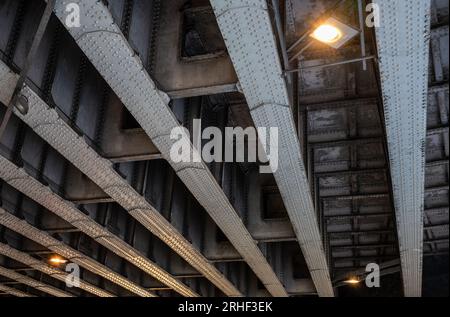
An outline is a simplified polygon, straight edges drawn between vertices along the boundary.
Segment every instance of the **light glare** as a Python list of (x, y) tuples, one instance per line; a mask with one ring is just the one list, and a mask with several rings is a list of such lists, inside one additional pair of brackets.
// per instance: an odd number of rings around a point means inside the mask
[(320, 26), (313, 32), (313, 37), (322, 42), (327, 43), (333, 43), (339, 40), (342, 36), (342, 34), (340, 30), (334, 26), (328, 24), (324, 24)]
[(67, 260), (66, 260), (62, 258), (57, 256), (54, 256), (50, 258), (49, 261), (53, 264), (57, 265), (67, 263)]
[(350, 284), (359, 284), (360, 282), (361, 281), (356, 278), (349, 278), (348, 280), (344, 281), (345, 283)]

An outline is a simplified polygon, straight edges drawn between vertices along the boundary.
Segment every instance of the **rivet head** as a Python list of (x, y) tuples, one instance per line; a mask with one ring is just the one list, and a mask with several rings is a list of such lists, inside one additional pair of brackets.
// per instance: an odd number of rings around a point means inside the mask
[(28, 113), (29, 107), (28, 99), (23, 95), (19, 95), (16, 102), (15, 106), (19, 111), (22, 115), (26, 115)]

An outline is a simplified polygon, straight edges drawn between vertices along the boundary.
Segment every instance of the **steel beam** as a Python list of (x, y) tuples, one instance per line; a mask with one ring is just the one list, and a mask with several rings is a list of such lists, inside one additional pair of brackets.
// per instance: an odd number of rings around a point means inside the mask
[(363, 256), (355, 256), (337, 257), (333, 257), (333, 262), (335, 263), (341, 261), (373, 261), (381, 259), (387, 259), (398, 258), (398, 254), (381, 254), (383, 255)]
[(355, 214), (347, 215), (349, 214), (337, 215), (323, 215), (323, 218), (328, 221), (328, 220), (332, 220), (336, 219), (340, 220), (341, 219), (365, 219), (375, 217), (382, 217), (384, 218), (389, 217), (389, 218), (393, 216), (393, 213), (389, 212), (380, 212), (378, 213), (371, 213)]
[[(80, 28), (67, 28), (85, 54), (149, 136), (162, 155), (172, 166), (179, 177), (220, 228), (273, 296), (288, 296), (286, 291), (254, 240), (247, 230), (243, 222), (216, 181), (205, 163), (176, 163), (170, 160), (171, 147), (176, 141), (170, 138), (171, 129), (180, 126), (168, 105), (168, 96), (156, 88), (154, 83), (145, 70), (140, 59), (136, 56), (105, 5), (101, 2), (93, 0), (85, 1), (66, 1), (60, 0), (55, 7), (55, 13), (64, 24), (67, 13), (65, 9), (68, 3), (77, 3), (80, 7), (83, 23)], [(156, 210), (123, 179), (112, 168), (111, 164), (100, 157), (79, 138), (75, 138), (75, 133), (61, 120), (55, 118), (54, 124), (46, 124), (48, 115), (53, 110), (30, 105), (29, 114), (21, 117), (37, 132), (122, 206), (136, 219), (181, 256), (226, 294), (234, 297), (242, 294)], [(193, 152), (197, 152), (191, 143), (186, 144)], [(56, 141), (55, 135), (61, 136)]]
[(12, 99), (15, 87), (18, 80), (19, 76), (16, 74), (11, 70), (9, 68), (6, 64), (0, 62), (0, 101), (1, 101), (6, 105), (8, 104), (11, 99)]
[[(130, 214), (176, 251), (189, 263), (201, 272), (227, 294), (231, 296), (239, 296), (240, 292), (191, 244), (157, 211), (139, 194), (114, 170), (111, 162), (101, 157), (59, 117), (56, 111), (42, 101), (29, 87), (25, 86), (20, 92), (29, 99), (30, 110), (26, 116), (20, 116), (34, 131), (58, 150), (77, 167), (93, 180), (108, 194), (121, 204), (125, 209), (129, 210)], [(160, 268), (155, 269), (157, 265), (139, 254), (137, 250), (130, 250), (135, 256), (129, 256), (128, 252), (120, 252), (119, 256), (126, 254), (126, 260), (138, 261), (137, 266), (142, 268), (144, 264), (148, 266), (142, 269), (165, 284), (172, 287), (181, 294), (187, 296), (198, 296), (197, 294), (165, 272)], [(105, 231), (103, 235), (91, 235), (94, 239), (99, 236), (109, 236), (114, 239), (116, 244), (123, 244), (125, 249), (129, 250), (130, 246), (97, 224), (88, 217), (84, 221), (90, 222), (99, 230)], [(16, 111), (16, 116), (20, 113)]]
[(0, 291), (4, 292), (10, 295), (17, 297), (36, 297), (32, 295), (14, 288), (8, 286), (3, 284), (0, 284)]
[[(26, 265), (33, 269), (41, 272), (65, 283), (69, 273), (59, 269), (52, 267), (45, 263), (36, 259), (29, 255), (25, 253), (13, 248), (6, 244), (0, 243), (0, 254), (6, 256), (15, 260), (16, 261)], [(87, 292), (100, 297), (116, 297), (108, 292), (81, 279), (80, 278), (79, 288)]]
[(171, 287), (176, 291), (185, 296), (198, 296), (197, 294), (146, 257), (137, 250), (109, 231), (97, 223), (91, 218), (76, 208), (74, 204), (64, 200), (24, 171), (9, 160), (0, 155), (0, 178), (4, 179), (7, 183), (69, 223), (114, 253), (138, 267), (145, 272), (163, 283)]
[(233, 0), (227, 1), (211, 0), (216, 17), (249, 107), (254, 122), (257, 127), (278, 127), (279, 141), (278, 148), (272, 151), (279, 150), (279, 162), (278, 169), (273, 172), (295, 232), (319, 296), (334, 296), (322, 240), (305, 170), (299, 142), (294, 123), (287, 86), (283, 79), (283, 73), (267, 4), (265, 0)]
[[(20, 219), (0, 208), (0, 224), (32, 240), (65, 258), (69, 261), (79, 265), (84, 268), (130, 291), (130, 292), (143, 297), (155, 297), (155, 295), (142, 287), (136, 284), (102, 264), (90, 258), (79, 251), (74, 249), (60, 241), (52, 237), (47, 233), (36, 228), (25, 221)], [(27, 262), (20, 261), (30, 266)], [(31, 260), (36, 261), (33, 257)]]
[(335, 236), (336, 235), (360, 235), (387, 234), (394, 234), (395, 232), (393, 228), (392, 229), (378, 230), (374, 230), (358, 231), (354, 230), (348, 231), (328, 231), (327, 234)]
[[(43, 101), (32, 89), (25, 85), (20, 93), (28, 99), (29, 110), (25, 116), (15, 109), (15, 114), (26, 123), (39, 135), (84, 173), (112, 198), (122, 205), (135, 218), (176, 251), (194, 267), (211, 279), (226, 293), (232, 295), (239, 295), (239, 291), (211, 264), (156, 210), (139, 194), (133, 189), (131, 185), (115, 171), (111, 162), (101, 157), (66, 123), (59, 117), (58, 113)], [(72, 224), (95, 239), (100, 236), (111, 237), (120, 248), (128, 251), (119, 251), (118, 255), (134, 262), (138, 259), (138, 267), (144, 266), (143, 270), (150, 274), (165, 284), (172, 287), (181, 294), (187, 296), (196, 296), (198, 295), (181, 282), (176, 280), (166, 272), (135, 250), (130, 250), (134, 255), (129, 254), (130, 246), (122, 240), (109, 232), (83, 213), (55, 194), (55, 198), (75, 209), (77, 214), (97, 230), (103, 231), (102, 236), (79, 226), (79, 220)], [(4, 172), (18, 172), (18, 167), (0, 155), (0, 160), (6, 165), (12, 165), (9, 170), (5, 167), (2, 172), (0, 162), (0, 176)], [(31, 197), (27, 186), (25, 190), (15, 187), (20, 191), (34, 199), (42, 205), (53, 212), (58, 213), (53, 206), (47, 207), (45, 199), (40, 197), (41, 202)], [(21, 175), (25, 174), (26, 178), (45, 191), (51, 191), (29, 176), (24, 170), (20, 170)], [(4, 77), (12, 75), (6, 69)], [(101, 244), (103, 238), (96, 240)], [(63, 219), (68, 220), (65, 216), (60, 215)], [(7, 181), (7, 176), (1, 176)], [(107, 242), (106, 247), (110, 246)]]
[(336, 201), (343, 200), (361, 200), (372, 199), (389, 198), (389, 194), (387, 193), (380, 193), (376, 194), (368, 194), (344, 195), (326, 196), (322, 196), (319, 198), (323, 201), (329, 201), (338, 200)]
[(358, 145), (362, 145), (370, 143), (382, 143), (382, 139), (378, 137), (372, 137), (370, 138), (358, 138), (342, 140), (331, 141), (319, 142), (310, 142), (310, 146), (315, 149), (325, 148), (339, 146), (347, 146)]
[(380, 248), (393, 248), (397, 244), (391, 243), (377, 244), (371, 244), (351, 245), (333, 245), (329, 247), (331, 249), (335, 251), (340, 249), (345, 250), (349, 249), (362, 250), (370, 250)]
[(74, 297), (73, 295), (67, 292), (42, 282), (36, 280), (32, 278), (22, 274), (18, 273), (13, 270), (0, 266), (0, 275), (8, 278), (18, 282), (32, 287), (36, 289), (56, 297)]
[(423, 226), (425, 159), (426, 125), (429, 55), (430, 19), (430, 0), (416, 0), (406, 3), (398, 1), (380, 0), (373, 1), (379, 8), (380, 26), (375, 29), (379, 60), (380, 76), (385, 116), (385, 121), (396, 217), (404, 290), (404, 296), (421, 296), (422, 278)]

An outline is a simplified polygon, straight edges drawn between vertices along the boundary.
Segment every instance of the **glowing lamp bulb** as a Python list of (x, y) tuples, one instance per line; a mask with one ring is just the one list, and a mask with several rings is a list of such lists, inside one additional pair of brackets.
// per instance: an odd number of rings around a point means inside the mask
[(324, 25), (320, 25), (313, 33), (312, 36), (316, 39), (322, 42), (327, 43), (333, 43), (339, 40), (342, 36), (342, 34), (340, 30), (334, 26), (327, 24), (322, 24)]
[(54, 264), (55, 265), (63, 264), (67, 262), (68, 261), (62, 258), (57, 256), (54, 256), (49, 259), (50, 263)]

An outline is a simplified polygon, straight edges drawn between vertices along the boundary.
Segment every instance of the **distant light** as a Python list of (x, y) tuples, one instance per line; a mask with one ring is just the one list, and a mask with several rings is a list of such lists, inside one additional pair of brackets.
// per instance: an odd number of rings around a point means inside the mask
[(351, 285), (359, 284), (360, 282), (360, 280), (356, 278), (350, 278), (344, 281), (344, 282), (348, 284), (353, 284)]
[(355, 29), (347, 24), (341, 22), (335, 18), (331, 17), (321, 22), (312, 32), (309, 36), (316, 40), (336, 49), (338, 49), (345, 44), (359, 33), (359, 30)]
[(327, 43), (333, 43), (337, 41), (342, 37), (342, 33), (339, 29), (334, 26), (327, 24), (322, 24), (324, 25), (321, 25), (313, 32), (312, 36), (316, 39), (322, 42)]
[(55, 264), (53, 265), (58, 265), (67, 263), (67, 260), (62, 258), (58, 256), (54, 256), (49, 259), (50, 263)]

